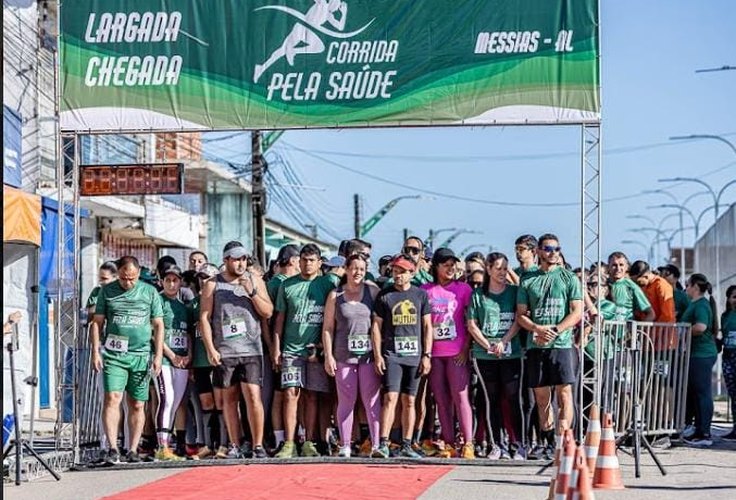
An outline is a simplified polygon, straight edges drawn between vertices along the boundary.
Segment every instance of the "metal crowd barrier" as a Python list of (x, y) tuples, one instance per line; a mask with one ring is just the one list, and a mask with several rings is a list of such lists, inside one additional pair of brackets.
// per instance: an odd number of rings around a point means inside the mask
[[(620, 436), (635, 427), (633, 406), (638, 400), (641, 408), (641, 428), (644, 435), (665, 435), (680, 432), (684, 426), (691, 335), (690, 324), (679, 324), (607, 321), (603, 323), (601, 367), (602, 387), (602, 408), (613, 415), (616, 435)], [(639, 373), (638, 394), (633, 394), (632, 377)]]
[(85, 448), (98, 448), (101, 437), (101, 425), (102, 399), (99, 387), (101, 383), (102, 375), (94, 371), (91, 362), (91, 356), (89, 348), (79, 348), (78, 353), (78, 395), (77, 402), (79, 406), (79, 445), (83, 452)]

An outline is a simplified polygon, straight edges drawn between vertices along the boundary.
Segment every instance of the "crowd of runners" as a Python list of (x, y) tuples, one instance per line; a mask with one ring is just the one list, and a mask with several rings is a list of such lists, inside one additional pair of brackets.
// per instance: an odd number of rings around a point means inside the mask
[[(736, 287), (729, 287), (719, 330), (710, 283), (701, 273), (690, 276), (683, 290), (676, 266), (652, 269), (643, 261), (631, 263), (620, 251), (588, 270), (573, 269), (565, 263), (560, 240), (554, 234), (520, 236), (515, 243), (516, 267), (504, 253), (472, 253), (461, 260), (449, 247), (430, 250), (419, 237), (408, 237), (397, 254), (378, 258), (375, 275), (369, 269), (373, 258), (369, 242), (357, 239), (343, 241), (337, 255), (327, 260), (315, 244), (283, 246), (268, 270), (261, 267), (239, 241), (229, 242), (214, 261), (200, 251), (191, 253), (185, 271), (170, 257), (163, 257), (152, 272), (131, 256), (103, 264), (99, 272), (100, 284), (89, 298), (91, 361), (101, 383), (101, 463), (196, 459), (285, 458), (325, 456), (478, 458), (520, 460), (549, 460), (554, 455), (556, 418), (576, 422), (575, 390), (583, 349), (593, 348), (591, 326), (594, 318), (692, 324), (686, 438), (692, 445), (709, 446), (713, 404), (710, 373), (720, 350), (731, 401), (736, 401)], [(736, 429), (724, 437), (736, 439)]]

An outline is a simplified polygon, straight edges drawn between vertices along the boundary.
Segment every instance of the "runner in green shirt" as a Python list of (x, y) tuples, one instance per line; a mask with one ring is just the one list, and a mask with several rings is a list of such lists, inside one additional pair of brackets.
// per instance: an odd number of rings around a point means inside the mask
[(307, 244), (300, 250), (300, 274), (285, 280), (278, 290), (275, 309), (277, 313), (273, 339), (273, 362), (281, 371), (281, 385), (285, 393), (284, 415), (285, 431), (285, 440), (284, 447), (276, 456), (280, 458), (294, 458), (297, 452), (294, 440), (297, 422), (297, 410), (300, 397), (304, 392), (307, 421), (305, 423), (306, 433), (306, 441), (302, 448), (302, 456), (319, 456), (315, 443), (318, 409), (318, 392), (329, 392), (329, 381), (323, 365), (317, 357), (317, 345), (321, 336), (326, 299), (333, 286), (329, 280), (319, 274), (321, 262), (321, 252), (315, 244)]
[(643, 313), (643, 318), (641, 321), (649, 322), (655, 320), (655, 314), (646, 296), (640, 287), (628, 277), (629, 265), (628, 257), (621, 252), (614, 252), (609, 257), (610, 293), (612, 302), (616, 303), (617, 309), (617, 320), (630, 320), (634, 319), (634, 312), (639, 312)]
[[(686, 290), (692, 302), (682, 317), (682, 322), (692, 324), (691, 330), (692, 336), (690, 354), (688, 381), (688, 399), (693, 402), (694, 415), (687, 415), (686, 424), (694, 424), (695, 430), (694, 434), (684, 440), (689, 444), (701, 447), (708, 447), (712, 445), (710, 433), (714, 407), (712, 391), (712, 370), (717, 358), (717, 352), (714, 336), (717, 330), (716, 311), (715, 301), (712, 294), (712, 287), (705, 276), (701, 274), (692, 274), (687, 283)], [(694, 417), (694, 422), (689, 419)], [(706, 299), (705, 294), (710, 296)]]
[(519, 237), (515, 240), (515, 253), (519, 266), (515, 267), (509, 274), (508, 279), (512, 284), (518, 285), (525, 274), (538, 270), (537, 259), (537, 249), (538, 245), (537, 238), (532, 235), (527, 234)]
[[(156, 375), (160, 374), (163, 352), (164, 327), (161, 300), (155, 288), (139, 281), (140, 265), (135, 257), (127, 256), (119, 260), (118, 279), (102, 288), (99, 295), (93, 322), (89, 330), (92, 346), (92, 365), (96, 372), (102, 371), (105, 390), (105, 399), (102, 416), (110, 448), (104, 460), (111, 464), (117, 463), (120, 457), (117, 445), (117, 433), (120, 417), (120, 402), (125, 391), (128, 395), (130, 438), (131, 449), (127, 457), (128, 461), (135, 462), (140, 460), (135, 450), (140, 439), (145, 421), (144, 404), (148, 399), (149, 363), (151, 356), (151, 341), (153, 341), (152, 371)], [(107, 329), (104, 354), (100, 354), (100, 333), (106, 325)]]
[(573, 414), (572, 385), (576, 378), (576, 354), (572, 344), (572, 329), (581, 322), (583, 311), (583, 301), (580, 281), (575, 274), (562, 268), (561, 249), (558, 237), (550, 233), (539, 237), (537, 250), (540, 269), (525, 275), (521, 282), (518, 293), (517, 316), (520, 326), (530, 332), (527, 342), (527, 363), (529, 375), (529, 384), (533, 389), (539, 412), (539, 421), (541, 430), (548, 444), (554, 443), (554, 429), (549, 424), (554, 421), (550, 401), (551, 395), (550, 388), (554, 386), (561, 417), (572, 423)]

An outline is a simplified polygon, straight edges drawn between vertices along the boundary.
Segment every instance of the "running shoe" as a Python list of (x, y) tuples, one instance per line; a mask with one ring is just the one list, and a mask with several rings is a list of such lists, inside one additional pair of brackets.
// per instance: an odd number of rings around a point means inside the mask
[(389, 458), (390, 453), (388, 445), (384, 443), (372, 450), (371, 458), (381, 458), (385, 459)]
[(389, 457), (394, 458), (396, 458), (400, 456), (401, 446), (393, 442), (389, 444)]
[(537, 444), (538, 445), (534, 445), (527, 455), (528, 460), (542, 460), (543, 458), (545, 447)]
[(421, 444), (421, 450), (426, 457), (430, 457), (434, 456), (438, 453), (439, 449), (437, 445), (429, 439), (425, 439)]
[(136, 451), (131, 450), (126, 454), (125, 461), (128, 463), (134, 464), (135, 463), (139, 463), (143, 460), (141, 458)]
[(481, 458), (485, 458), (487, 455), (487, 444), (484, 440), (481, 444), (476, 444), (475, 447), (474, 452), (476, 457)]
[(173, 452), (169, 447), (164, 446), (159, 448), (155, 453), (155, 460), (160, 461), (180, 461), (184, 459)]
[(213, 451), (206, 445), (205, 445), (198, 449), (197, 455), (196, 455), (198, 459), (204, 459), (209, 457), (213, 455)]
[(358, 453), (360, 457), (366, 457), (364, 458), (370, 457), (372, 456), (373, 448), (370, 439), (365, 439), (359, 448)]
[(452, 445), (448, 444), (444, 444), (442, 448), (435, 454), (435, 457), (440, 458), (454, 458), (458, 457), (457, 450)]
[(338, 453), (338, 457), (345, 458), (350, 458), (351, 456), (351, 449), (349, 445), (344, 445), (346, 446), (340, 446)]
[(288, 458), (294, 458), (298, 457), (297, 449), (295, 443), (292, 441), (288, 441), (283, 443), (280, 451), (276, 453), (275, 458), (279, 458), (283, 459)]
[(684, 441), (689, 445), (695, 447), (708, 447), (712, 446), (713, 442), (710, 435), (705, 435), (697, 433), (690, 438)]
[(417, 453), (423, 458), (427, 456), (419, 442), (413, 441), (411, 444), (413, 450)]
[(227, 458), (228, 448), (224, 446), (219, 446), (219, 447), (216, 452), (215, 457), (215, 458), (220, 459), (225, 459)]
[(400, 456), (402, 457), (416, 459), (420, 459), (423, 457), (413, 449), (411, 445), (402, 445), (400, 449)]
[(555, 454), (555, 447), (556, 446), (549, 444), (544, 448), (542, 456), (542, 460), (549, 461), (550, 461), (554, 460)]
[(305, 441), (302, 446), (301, 455), (303, 457), (317, 457), (321, 456), (314, 442), (310, 441)]
[(500, 457), (498, 457), (502, 460), (509, 460), (511, 459), (511, 455), (509, 451), (505, 446), (501, 446), (500, 449)]
[(512, 459), (516, 461), (526, 461), (526, 448), (522, 444), (518, 443), (512, 443), (509, 447), (510, 454)]
[(267, 455), (266, 451), (263, 446), (257, 446), (253, 448), (252, 454), (252, 458), (257, 459), (263, 459), (268, 458), (268, 453)]
[(104, 465), (115, 465), (120, 463), (120, 452), (116, 449), (109, 449), (106, 454), (104, 460)]
[(241, 450), (237, 445), (233, 444), (232, 443), (227, 452), (227, 454), (226, 458), (229, 459), (241, 459), (243, 458)]
[(733, 429), (732, 431), (727, 434), (721, 436), (720, 435), (721, 439), (728, 440), (736, 440), (736, 429)]
[(690, 438), (691, 438), (695, 435), (696, 431), (696, 429), (694, 425), (689, 425), (682, 431), (681, 436), (682, 439), (686, 440)]
[(499, 460), (501, 456), (501, 450), (499, 446), (494, 444), (495, 445), (492, 445), (488, 453), (487, 458), (491, 460)]
[(475, 459), (475, 451), (473, 443), (469, 442), (462, 446), (461, 457), (464, 459)]

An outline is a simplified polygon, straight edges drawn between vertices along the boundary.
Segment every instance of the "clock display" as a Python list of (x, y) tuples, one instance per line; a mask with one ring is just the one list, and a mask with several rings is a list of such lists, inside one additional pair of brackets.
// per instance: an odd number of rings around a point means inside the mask
[(80, 196), (144, 195), (181, 194), (183, 190), (183, 164), (137, 164), (133, 165), (80, 165)]

